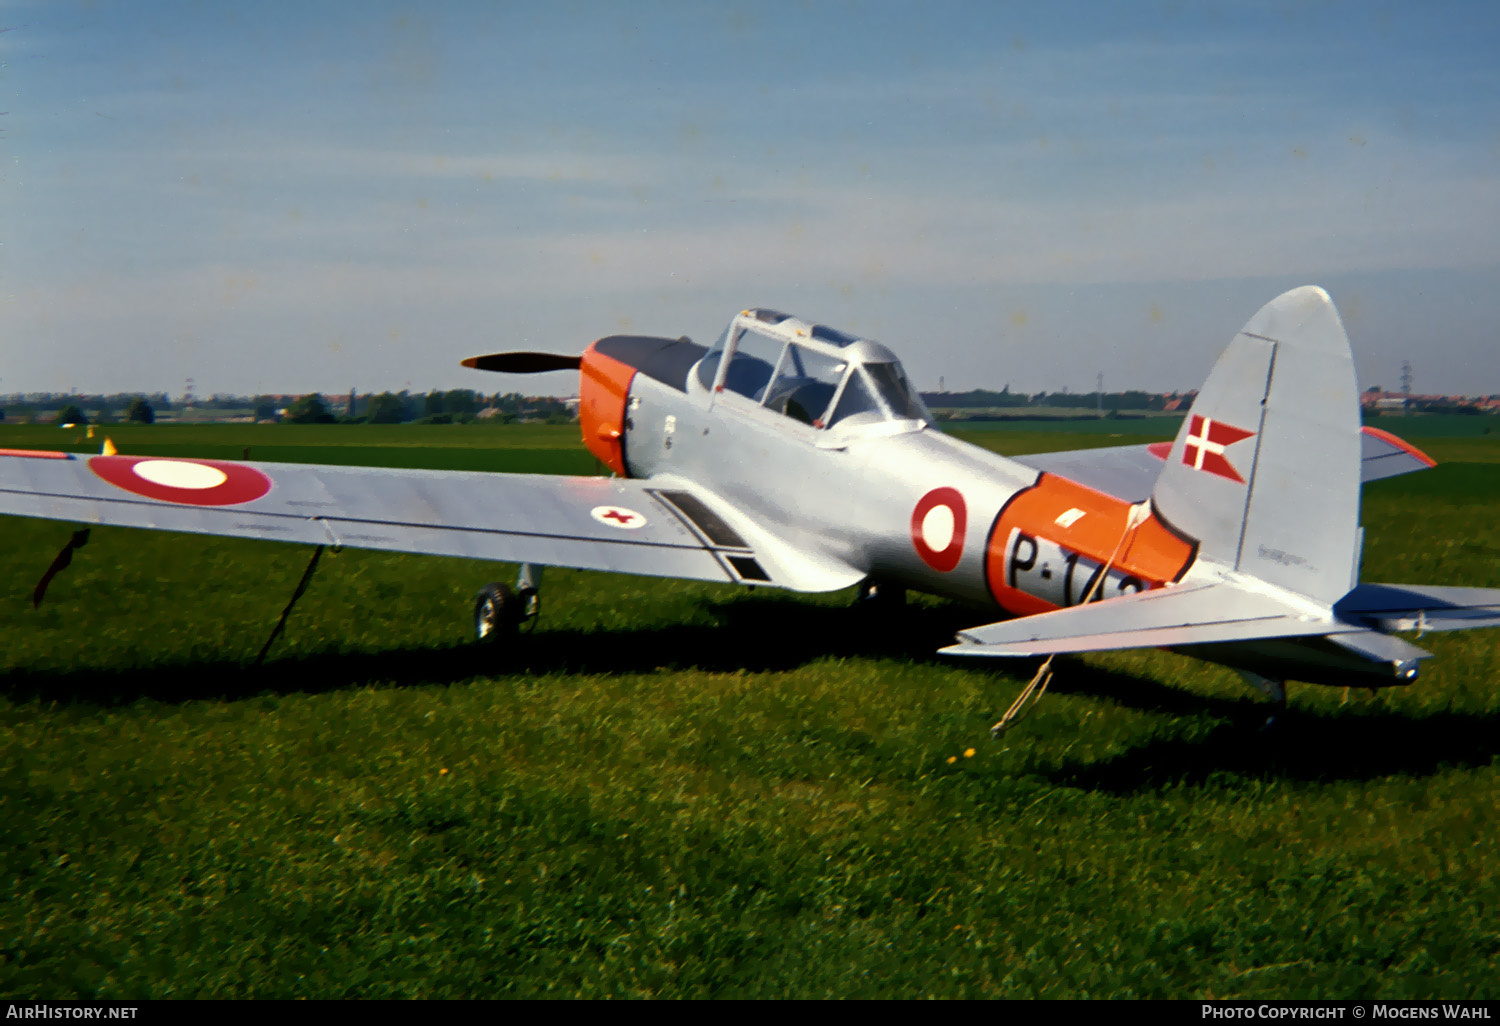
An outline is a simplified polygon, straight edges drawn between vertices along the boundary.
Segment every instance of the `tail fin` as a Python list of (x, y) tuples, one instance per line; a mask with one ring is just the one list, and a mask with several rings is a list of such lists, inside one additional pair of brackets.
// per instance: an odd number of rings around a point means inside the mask
[(1354, 587), (1358, 559), (1361, 439), (1356, 380), (1348, 340), (1332, 300), (1323, 289), (1307, 285), (1282, 294), (1255, 314), (1220, 357), (1182, 426), (1151, 496), (1159, 517), (1200, 543), (1200, 555), (1330, 605)]

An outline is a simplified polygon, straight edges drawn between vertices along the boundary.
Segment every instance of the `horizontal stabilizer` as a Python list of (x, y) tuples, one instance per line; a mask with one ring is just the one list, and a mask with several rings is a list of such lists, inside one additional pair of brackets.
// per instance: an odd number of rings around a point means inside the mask
[(1244, 591), (1225, 583), (1165, 588), (967, 629), (956, 635), (960, 644), (941, 650), (950, 655), (1029, 656), (1126, 648), (1175, 646), (1315, 635), (1361, 629), (1320, 617), (1313, 617), (1269, 595)]
[(1431, 457), (1406, 441), (1383, 430), (1365, 424), (1361, 431), (1361, 481), (1366, 482), (1432, 468), (1437, 464)]
[[(1049, 452), (1011, 457), (1014, 461), (1039, 470), (1056, 474), (1086, 486), (1132, 503), (1143, 501), (1149, 497), (1172, 448), (1170, 441), (1144, 444)], [(1365, 425), (1361, 433), (1360, 480), (1364, 483), (1431, 468), (1437, 463), (1420, 450), (1389, 432)]]
[[(1165, 454), (1153, 451), (1152, 445), (1141, 444), (1052, 452), (1010, 457), (1017, 463), (1059, 476), (1131, 503), (1141, 502), (1149, 497), (1163, 466)], [(1170, 443), (1154, 443), (1169, 447)]]
[(1335, 612), (1342, 619), (1359, 622), (1387, 631), (1439, 631), (1500, 626), (1500, 589), (1376, 584), (1364, 584), (1355, 588), (1335, 605)]
[(1350, 652), (1372, 662), (1414, 667), (1419, 660), (1432, 657), (1432, 653), (1411, 644), (1398, 637), (1368, 630), (1329, 636), (1329, 640)]

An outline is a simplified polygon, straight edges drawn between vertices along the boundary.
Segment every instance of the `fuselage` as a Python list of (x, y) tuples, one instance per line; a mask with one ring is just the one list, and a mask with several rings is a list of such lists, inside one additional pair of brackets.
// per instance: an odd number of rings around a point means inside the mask
[[(1162, 520), (1154, 506), (1130, 502), (943, 434), (911, 389), (893, 355), (882, 346), (767, 311), (745, 311), (712, 348), (677, 339), (613, 336), (596, 341), (581, 358), (580, 416), (585, 444), (618, 475), (659, 481), (669, 499), (674, 482), (709, 492), (721, 502), (717, 521), (755, 542), (755, 558), (729, 559), (744, 583), (767, 581), (806, 591), (833, 590), (866, 580), (910, 589), (1022, 616), (1235, 573), (1230, 567), (1200, 557), (1198, 542)], [(1296, 679), (1325, 684), (1379, 686), (1410, 683), (1414, 667), (1367, 657), (1317, 635), (1186, 647), (1184, 653), (1229, 666), (1257, 679)], [(1315, 619), (1329, 612), (1292, 596)]]
[[(1196, 547), (1152, 516), (1120, 499), (1031, 468), (943, 433), (919, 406), (901, 410), (909, 416), (861, 416), (830, 424), (789, 402), (777, 403), (773, 384), (738, 390), (725, 384), (734, 374), (714, 367), (715, 351), (681, 340), (615, 336), (597, 341), (584, 356), (581, 407), (585, 441), (604, 462), (626, 477), (694, 481), (808, 560), (847, 569), (828, 578), (834, 588), (866, 578), (1018, 614), (1028, 614), (1165, 585), (1182, 577), (1195, 560)], [(866, 343), (844, 349), (849, 358), (839, 373), (852, 378), (861, 352), (885, 365), (889, 352)], [(828, 399), (829, 420), (839, 401)], [(852, 386), (840, 381), (836, 395)]]
[[(654, 491), (702, 534), (727, 538), (725, 569), (744, 584), (768, 583), (803, 591), (829, 591), (864, 582), (917, 590), (1021, 617), (1183, 584), (1276, 595), (1276, 608), (1307, 624), (1329, 623), (1330, 634), (1301, 632), (1178, 646), (1184, 653), (1229, 666), (1258, 681), (1295, 679), (1325, 684), (1379, 686), (1408, 683), (1417, 676), (1414, 662), (1344, 636), (1329, 601), (1244, 572), (1225, 551), (1200, 552), (1200, 539), (1164, 519), (1155, 500), (1137, 503), (972, 445), (941, 432), (890, 351), (877, 343), (766, 309), (739, 313), (709, 348), (681, 339), (613, 335), (593, 343), (581, 358), (580, 419), (585, 443), (616, 475), (650, 480)], [(1212, 439), (1187, 434), (1157, 458), (1186, 460), (1189, 442), (1206, 452)], [(1196, 505), (1182, 509), (1202, 520)]]

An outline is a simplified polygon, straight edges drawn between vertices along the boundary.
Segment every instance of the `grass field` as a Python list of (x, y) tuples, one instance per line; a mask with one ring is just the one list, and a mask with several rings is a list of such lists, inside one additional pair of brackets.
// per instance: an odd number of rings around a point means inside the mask
[[(975, 613), (931, 600), (914, 606), (902, 631), (882, 630), (848, 609), (849, 594), (807, 598), (727, 587), (549, 570), (541, 625), (513, 654), (497, 657), (468, 645), (471, 595), (484, 580), (509, 580), (512, 567), (354, 551), (327, 556), (264, 667), (251, 663), (305, 566), (305, 548), (101, 527), (35, 611), (29, 591), (71, 530), (63, 524), (0, 517), (0, 758), (4, 819), (0, 994), (6, 997), (506, 997), (510, 996), (1497, 997), (1500, 920), (1500, 631), (1426, 636), (1436, 656), (1417, 685), (1372, 696), (1294, 685), (1291, 717), (1266, 736), (1263, 703), (1229, 672), (1155, 650), (1059, 660), (1058, 679), (1036, 713), (999, 744), (986, 733), (1034, 667), (933, 655)], [(1385, 419), (1379, 425), (1410, 436), (1443, 463), (1435, 470), (1366, 487), (1366, 579), (1500, 586), (1500, 437)], [(110, 428), (123, 452), (364, 464), (593, 473), (573, 428), (194, 426)], [(1157, 439), (1172, 425), (1126, 423), (1111, 431), (1009, 425), (962, 436), (1007, 453)], [(0, 427), (0, 447), (96, 446), (55, 428)]]

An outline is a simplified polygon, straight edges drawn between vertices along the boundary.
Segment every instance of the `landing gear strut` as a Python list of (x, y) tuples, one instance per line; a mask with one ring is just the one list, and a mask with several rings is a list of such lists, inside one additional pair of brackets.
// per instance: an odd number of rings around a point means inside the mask
[(485, 585), (476, 596), (474, 608), (474, 621), (476, 640), (485, 645), (514, 639), (523, 624), (530, 624), (533, 630), (540, 611), (539, 587), (542, 568), (522, 563), (515, 589), (501, 583), (493, 582)]

